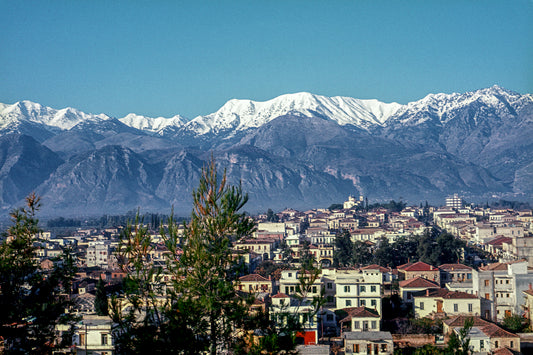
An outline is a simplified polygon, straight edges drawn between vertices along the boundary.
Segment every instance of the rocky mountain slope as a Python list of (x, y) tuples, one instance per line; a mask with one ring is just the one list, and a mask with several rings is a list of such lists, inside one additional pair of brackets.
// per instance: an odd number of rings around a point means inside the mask
[(240, 182), (251, 197), (247, 208), (253, 212), (286, 207), (303, 208), (325, 206), (346, 199), (348, 195), (361, 193), (373, 200), (403, 199), (415, 203), (425, 200), (440, 202), (448, 194), (458, 192), (473, 201), (483, 201), (493, 196), (530, 200), (533, 193), (533, 94), (523, 95), (495, 86), (463, 94), (431, 94), (420, 100), (404, 105), (343, 97), (327, 97), (305, 93), (283, 95), (268, 101), (230, 100), (218, 112), (188, 120), (179, 115), (169, 118), (152, 118), (132, 114), (117, 119), (104, 114), (92, 115), (70, 108), (58, 110), (27, 101), (0, 105), (0, 207), (5, 211), (19, 205), (26, 194), (34, 190), (43, 196), (44, 213), (52, 215), (73, 215), (119, 213), (139, 207), (144, 211), (169, 211), (172, 204), (178, 213), (187, 214), (191, 207), (191, 191), (197, 184), (201, 167), (214, 155), (220, 167), (225, 167), (231, 182)]

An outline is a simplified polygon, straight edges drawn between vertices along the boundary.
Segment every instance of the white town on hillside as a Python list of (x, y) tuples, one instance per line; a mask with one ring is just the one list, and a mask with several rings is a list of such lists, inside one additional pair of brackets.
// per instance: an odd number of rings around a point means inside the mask
[[(267, 312), (271, 319), (282, 322), (284, 312), (301, 313), (303, 329), (298, 335), (301, 345), (297, 348), (300, 354), (327, 354), (331, 352), (350, 354), (393, 354), (393, 350), (409, 347), (417, 348), (429, 344), (444, 348), (452, 332), (458, 333), (469, 316), (474, 320), (469, 335), (473, 354), (503, 354), (530, 353), (533, 349), (532, 333), (514, 333), (504, 329), (502, 325), (506, 317), (519, 316), (529, 323), (533, 316), (533, 216), (531, 210), (466, 206), (456, 193), (447, 199), (443, 207), (401, 205), (402, 210), (392, 211), (384, 207), (370, 208), (364, 198), (349, 197), (345, 202), (330, 209), (314, 209), (303, 211), (291, 209), (254, 216), (257, 228), (253, 234), (233, 244), (234, 253), (242, 257), (246, 272), (235, 285), (236, 292), (254, 294), (254, 306)], [(44, 271), (50, 267), (63, 248), (70, 246), (76, 249), (78, 271), (70, 296), (75, 306), (67, 311), (81, 317), (74, 330), (70, 351), (80, 354), (115, 354), (112, 318), (95, 314), (95, 291), (98, 280), (103, 279), (109, 293), (126, 275), (120, 268), (115, 257), (122, 225), (102, 229), (81, 227), (69, 235), (58, 237), (50, 230), (35, 236), (36, 258)], [(446, 231), (464, 242), (468, 248), (457, 251), (457, 259), (449, 263), (433, 265), (417, 260), (409, 260), (401, 265), (358, 264), (348, 267), (334, 267), (340, 232), (346, 232), (353, 243), (359, 243), (373, 254), (384, 243), (395, 244), (398, 240), (426, 233)], [(308, 299), (322, 295), (325, 301), (317, 310), (310, 309), (314, 305), (298, 300), (301, 271), (299, 263), (304, 253), (309, 253), (320, 272), (309, 289)], [(150, 230), (151, 237), (150, 254), (153, 261), (164, 266), (167, 250), (158, 231)], [(407, 316), (441, 324), (438, 331), (425, 334), (407, 321)], [(170, 285), (170, 277), (164, 274), (154, 283)], [(69, 330), (57, 325), (58, 337)], [(399, 302), (391, 307), (394, 296)]]

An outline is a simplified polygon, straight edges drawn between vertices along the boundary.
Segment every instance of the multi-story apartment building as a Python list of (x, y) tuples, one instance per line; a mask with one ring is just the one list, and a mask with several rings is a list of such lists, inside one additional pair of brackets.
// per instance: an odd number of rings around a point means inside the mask
[(480, 267), (479, 270), (473, 270), (473, 290), (481, 299), (481, 316), (488, 320), (501, 321), (507, 315), (523, 313), (523, 291), (527, 290), (533, 279), (533, 270), (528, 269), (528, 264), (526, 260), (502, 263), (495, 263)]
[(378, 270), (349, 269), (347, 270), (336, 270), (335, 280), (336, 286), (336, 309), (351, 307), (367, 307), (375, 310), (381, 315), (381, 287), (383, 283), (383, 274)]
[(93, 267), (97, 266), (103, 268), (108, 268), (108, 263), (110, 259), (110, 243), (103, 241), (92, 241), (88, 243), (87, 252), (87, 267)]

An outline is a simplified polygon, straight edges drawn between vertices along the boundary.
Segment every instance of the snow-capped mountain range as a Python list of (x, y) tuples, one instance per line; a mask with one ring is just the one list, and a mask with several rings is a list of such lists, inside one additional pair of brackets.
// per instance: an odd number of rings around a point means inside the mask
[[(364, 130), (388, 126), (403, 117), (401, 124), (407, 125), (420, 124), (421, 120), (405, 120), (405, 116), (412, 117), (411, 113), (420, 112), (431, 112), (437, 115), (442, 124), (450, 119), (445, 114), (477, 101), (490, 106), (521, 106), (530, 104), (533, 100), (533, 94), (522, 95), (496, 86), (489, 88), (463, 94), (430, 94), (420, 100), (403, 105), (396, 103), (385, 103), (374, 99), (364, 100), (341, 96), (329, 97), (304, 92), (282, 95), (264, 102), (234, 99), (230, 100), (216, 112), (190, 120), (178, 114), (169, 118), (161, 117), (153, 118), (131, 113), (117, 120), (128, 126), (143, 131), (163, 135), (168, 127), (190, 131), (197, 135), (214, 134), (230, 131), (243, 131), (261, 126), (278, 117), (294, 112), (309, 117), (322, 117), (333, 121), (342, 126), (353, 126)], [(0, 104), (0, 129), (6, 129), (22, 120), (42, 124), (53, 130), (68, 130), (83, 121), (104, 121), (112, 118), (105, 114), (89, 114), (70, 107), (58, 110), (28, 101), (22, 101), (11, 104)]]
[(180, 116), (152, 118), (131, 113), (121, 119), (102, 114), (88, 114), (72, 108), (55, 109), (28, 101), (0, 105), (0, 208), (9, 209), (18, 204), (32, 189), (41, 194), (50, 213), (93, 214), (130, 210), (140, 206), (163, 211), (172, 204), (179, 210), (188, 211), (191, 191), (196, 185), (200, 168), (213, 153), (220, 165), (227, 168), (229, 177), (235, 182), (241, 181), (250, 195), (250, 210), (291, 206), (300, 208), (324, 206), (345, 199), (348, 195), (360, 193), (372, 199), (390, 199), (402, 196), (410, 201), (442, 199), (447, 194), (458, 192), (473, 200), (495, 196), (528, 200), (533, 193), (533, 95), (517, 93), (497, 86), (461, 94), (430, 94), (419, 100), (405, 105), (337, 96), (329, 97), (307, 93), (286, 94), (264, 102), (232, 99), (214, 113), (190, 119)]

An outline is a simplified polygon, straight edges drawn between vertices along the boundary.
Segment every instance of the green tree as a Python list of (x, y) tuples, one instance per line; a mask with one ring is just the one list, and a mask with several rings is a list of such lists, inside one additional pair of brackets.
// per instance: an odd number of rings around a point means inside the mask
[(275, 214), (272, 209), (269, 208), (267, 211), (267, 221), (272, 222), (278, 222), (279, 220), (279, 219), (278, 215)]
[(469, 355), (473, 352), (471, 350), (469, 333), (473, 326), (474, 322), (473, 318), (466, 318), (464, 325), (458, 332), (453, 331), (449, 339), (447, 348), (445, 350), (445, 355)]
[(111, 297), (111, 315), (115, 324), (114, 333), (117, 352), (124, 354), (133, 354), (161, 350), (164, 343), (164, 331), (160, 331), (164, 324), (161, 312), (160, 303), (164, 295), (161, 283), (160, 283), (162, 268), (154, 264), (150, 254), (152, 249), (151, 238), (138, 213), (133, 223), (129, 222), (126, 227), (122, 230), (117, 255), (119, 265), (126, 275), (123, 281), (123, 297)]
[(190, 222), (185, 226), (183, 252), (178, 263), (176, 289), (182, 301), (192, 305), (197, 305), (203, 311), (207, 325), (204, 329), (197, 329), (199, 336), (207, 340), (210, 354), (215, 354), (222, 349), (231, 349), (235, 344), (234, 331), (242, 320), (245, 311), (242, 299), (236, 296), (233, 283), (238, 279), (236, 271), (239, 262), (231, 253), (232, 242), (251, 234), (255, 227), (253, 220), (240, 211), (248, 200), (241, 187), (230, 186), (227, 182), (225, 171), (221, 178), (217, 173), (214, 159), (209, 166), (202, 170), (199, 186), (193, 193), (193, 209)]
[(7, 346), (7, 352), (36, 353), (51, 353), (53, 345), (56, 339), (55, 326), (59, 324), (72, 324), (74, 317), (63, 313), (71, 305), (68, 297), (63, 297), (70, 292), (72, 280), (75, 272), (75, 264), (70, 250), (65, 250), (60, 258), (54, 260), (54, 267), (50, 270), (42, 270), (34, 258), (35, 247), (34, 242), (41, 231), (36, 214), (40, 207), (40, 198), (31, 193), (26, 199), (26, 206), (15, 210), (11, 214), (12, 226), (8, 229), (5, 241), (0, 246), (0, 333), (5, 339)]
[(351, 240), (350, 232), (346, 230), (342, 230), (337, 233), (335, 241), (335, 246), (333, 262), (334, 266), (338, 267), (342, 267), (346, 266), (353, 265), (354, 253), (354, 246)]
[(353, 244), (353, 250), (352, 263), (360, 265), (367, 265), (371, 263), (373, 258), (372, 252), (370, 246), (366, 243), (362, 241), (356, 240)]
[(503, 320), (502, 325), (505, 329), (511, 332), (516, 333), (524, 332), (527, 328), (528, 327), (527, 320), (523, 317), (519, 315), (514, 314), (512, 315), (506, 315)]
[(108, 314), (108, 299), (107, 294), (105, 289), (105, 285), (102, 279), (100, 278), (97, 284), (95, 298), (95, 310), (97, 314), (98, 315), (103, 316), (107, 316)]

